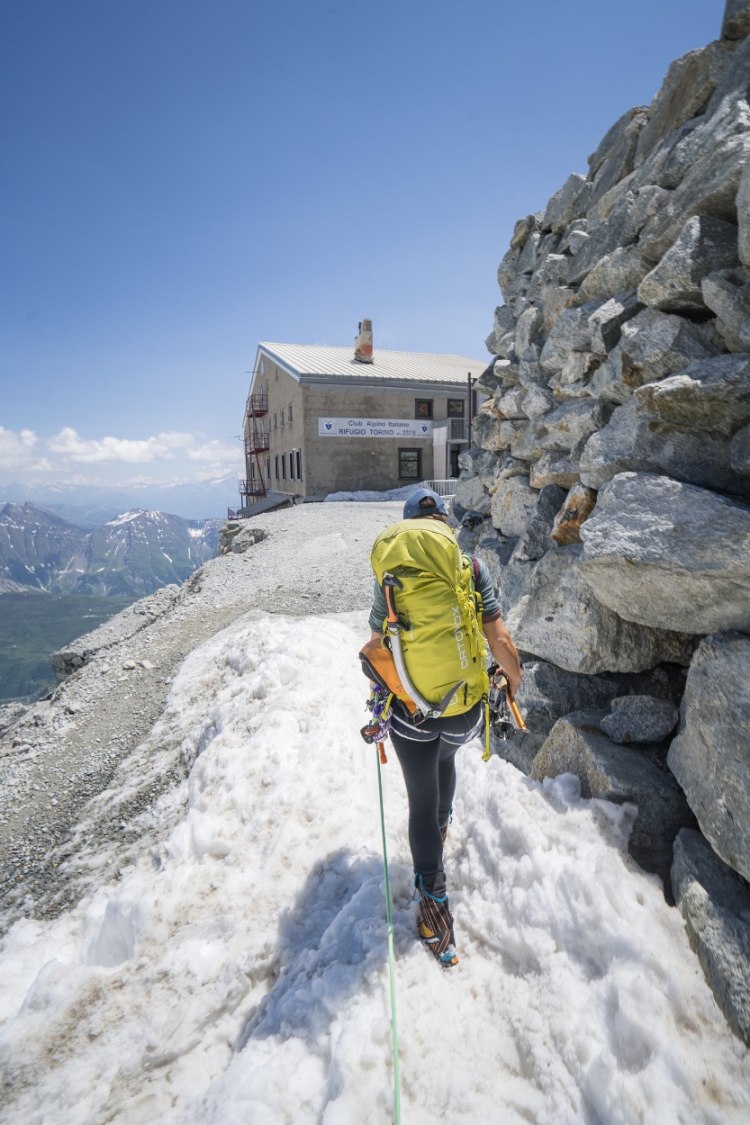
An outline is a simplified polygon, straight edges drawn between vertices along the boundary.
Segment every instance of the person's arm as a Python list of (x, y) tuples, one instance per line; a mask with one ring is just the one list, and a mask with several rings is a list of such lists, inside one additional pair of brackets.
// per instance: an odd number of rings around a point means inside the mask
[(488, 622), (483, 622), (483, 631), (488, 642), (493, 657), (506, 676), (512, 694), (515, 695), (522, 677), (522, 671), (518, 652), (500, 616)]

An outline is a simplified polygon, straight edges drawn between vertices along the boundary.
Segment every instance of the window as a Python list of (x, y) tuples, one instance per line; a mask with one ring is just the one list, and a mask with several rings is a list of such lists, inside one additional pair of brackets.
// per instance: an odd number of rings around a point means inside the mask
[(430, 399), (415, 399), (415, 419), (432, 419), (433, 415), (433, 401)]
[(288, 422), (292, 423), (293, 413), (292, 403), (289, 403), (288, 408)]
[(417, 480), (421, 479), (421, 450), (415, 449), (400, 448), (398, 451), (399, 465), (399, 479), (408, 480)]
[(273, 429), (276, 430), (277, 428), (277, 415), (274, 411), (273, 420)]
[(447, 399), (447, 415), (449, 418), (454, 417), (464, 418), (465, 404), (463, 399)]
[(302, 479), (301, 468), (301, 451), (296, 449), (295, 453), (296, 469), (297, 479), (300, 480)]
[(281, 457), (281, 479), (286, 481), (286, 454), (282, 452)]
[(269, 482), (271, 478), (271, 458), (267, 456), (266, 461), (266, 478)]
[(295, 479), (294, 452), (292, 450), (289, 455), (289, 471), (290, 479), (293, 480)]

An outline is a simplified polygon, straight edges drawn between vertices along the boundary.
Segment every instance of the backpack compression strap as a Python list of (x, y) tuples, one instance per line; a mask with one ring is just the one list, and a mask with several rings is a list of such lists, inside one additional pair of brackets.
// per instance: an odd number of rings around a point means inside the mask
[(400, 635), (402, 626), (395, 609), (394, 589), (403, 585), (394, 574), (385, 573), (382, 584), (387, 610), (386, 625), (385, 631), (391, 642), (391, 647), (398, 674), (405, 689), (420, 709), (422, 719), (440, 717), (457, 693), (464, 685), (466, 681), (460, 681), (443, 696), (441, 700), (433, 704), (424, 699), (414, 686), (408, 674), (402, 652)]

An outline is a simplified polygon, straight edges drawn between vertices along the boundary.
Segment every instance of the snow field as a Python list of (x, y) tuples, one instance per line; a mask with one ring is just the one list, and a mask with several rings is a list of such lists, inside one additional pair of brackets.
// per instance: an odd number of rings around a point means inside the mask
[[(360, 740), (367, 686), (355, 655), (368, 633), (365, 614), (290, 620), (253, 612), (194, 651), (185, 659), (146, 754), (134, 755), (139, 776), (168, 767), (168, 746), (195, 760), (188, 781), (161, 799), (165, 828), (162, 838), (55, 922), (17, 922), (0, 946), (0, 1056), (9, 1098), (0, 1120), (17, 1123), (168, 1122), (240, 1124), (385, 1122), (392, 1119), (392, 1079), (386, 927), (375, 751)], [(430, 1122), (737, 1122), (750, 1120), (748, 1053), (729, 1031), (691, 954), (678, 911), (666, 907), (658, 880), (643, 874), (624, 852), (633, 810), (579, 797), (577, 781), (568, 775), (539, 785), (498, 759), (483, 764), (479, 741), (458, 752), (459, 786), (445, 857), (461, 965), (443, 972), (416, 941), (404, 787), (394, 753), (382, 771), (394, 915), (403, 1122), (415, 1125)], [(125, 765), (114, 786), (135, 785)]]

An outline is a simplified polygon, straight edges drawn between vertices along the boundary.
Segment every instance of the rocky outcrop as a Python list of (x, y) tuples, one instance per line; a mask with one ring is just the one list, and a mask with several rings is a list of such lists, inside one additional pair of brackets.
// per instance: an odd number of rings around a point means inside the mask
[[(494, 359), (476, 386), (487, 395), (473, 424), (473, 448), (463, 456), (454, 510), (471, 509), (485, 517), (477, 552), (491, 567), (507, 623), (525, 657), (527, 673), (518, 697), (528, 716), (529, 733), (495, 748), (537, 778), (568, 769), (580, 776), (584, 792), (630, 803), (637, 809), (630, 850), (651, 870), (660, 871), (669, 897), (672, 840), (690, 816), (696, 816), (705, 843), (741, 882), (750, 879), (750, 773), (748, 769), (750, 594), (750, 0), (728, 0), (718, 40), (673, 62), (651, 106), (634, 108), (617, 120), (591, 155), (587, 174), (572, 173), (543, 210), (519, 220), (497, 274), (503, 297), (486, 344)], [(722, 972), (732, 997), (732, 1025), (747, 1037), (750, 1020), (748, 994), (727, 981), (731, 960), (714, 952), (702, 961), (719, 997)], [(684, 848), (678, 879), (681, 905), (694, 900)], [(709, 880), (704, 917), (719, 917)], [(693, 910), (688, 926), (707, 932)]]

